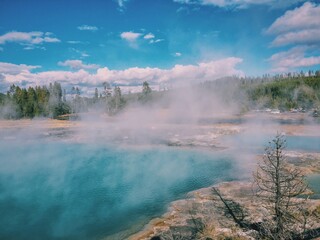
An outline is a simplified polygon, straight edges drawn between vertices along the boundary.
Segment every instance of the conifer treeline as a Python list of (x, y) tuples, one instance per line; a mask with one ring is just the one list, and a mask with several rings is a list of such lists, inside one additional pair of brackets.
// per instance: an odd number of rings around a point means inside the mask
[(296, 108), (300, 108), (306, 110), (320, 107), (320, 75), (316, 76), (302, 76), (278, 79), (271, 81), (265, 81), (258, 84), (245, 84), (243, 85), (247, 92), (251, 104), (259, 108), (264, 107), (277, 108), (284, 111), (289, 109)]
[(0, 117), (8, 119), (33, 118), (36, 117), (46, 117), (57, 118), (57, 117), (65, 114), (86, 112), (91, 108), (98, 108), (104, 110), (109, 114), (115, 114), (125, 106), (126, 101), (122, 95), (121, 90), (119, 86), (114, 87), (113, 94), (110, 84), (105, 85), (104, 89), (100, 95), (99, 95), (97, 87), (95, 90), (94, 96), (91, 98), (81, 96), (81, 90), (77, 87), (73, 87), (69, 93), (70, 94), (68, 100), (66, 97), (66, 91), (62, 89), (61, 84), (57, 82), (50, 83), (49, 87), (45, 86), (39, 86), (24, 88), (18, 86), (12, 85), (6, 95), (0, 93)]
[(296, 74), (279, 75), (272, 77), (266, 75), (262, 77), (248, 77), (244, 78), (234, 77), (227, 77), (214, 81), (202, 83), (200, 86), (205, 89), (207, 94), (213, 93), (220, 97), (225, 102), (231, 102), (238, 103), (243, 112), (254, 109), (260, 109), (269, 108), (278, 109), (282, 111), (287, 111), (291, 109), (298, 109), (307, 111), (320, 108), (320, 71), (316, 71), (315, 74), (310, 73), (306, 75), (302, 73)]
[[(62, 89), (60, 83), (56, 82), (48, 86), (42, 86), (30, 87), (26, 89), (18, 86), (12, 85), (6, 95), (0, 93), (0, 117), (11, 119), (42, 117), (48, 117), (55, 118), (63, 114), (87, 112), (90, 109), (99, 109), (111, 115), (115, 114), (125, 107), (127, 103), (152, 104), (162, 99), (169, 99), (177, 93), (176, 90), (157, 92), (153, 92), (146, 81), (144, 82), (140, 93), (122, 95), (120, 87), (116, 85), (113, 90), (108, 82), (102, 84), (103, 88), (101, 92), (96, 88), (92, 97), (83, 97), (79, 88), (74, 87), (69, 91), (68, 99), (66, 99), (66, 91)], [(275, 76), (275, 77), (266, 76), (255, 78), (244, 78), (230, 77), (191, 86), (195, 90), (200, 89), (203, 94), (215, 95), (225, 102), (237, 103), (239, 108), (244, 112), (252, 109), (275, 108), (284, 111), (296, 108), (303, 110), (320, 109), (320, 73), (318, 70), (316, 74), (300, 75)]]
[(2, 113), (3, 117), (11, 119), (27, 118), (42, 117), (52, 117), (54, 118), (59, 115), (65, 114), (70, 112), (70, 108), (66, 102), (60, 83), (54, 82), (54, 84), (50, 84), (49, 87), (45, 86), (40, 86), (25, 88), (21, 88), (18, 86), (12, 85), (6, 95), (0, 103), (2, 106)]

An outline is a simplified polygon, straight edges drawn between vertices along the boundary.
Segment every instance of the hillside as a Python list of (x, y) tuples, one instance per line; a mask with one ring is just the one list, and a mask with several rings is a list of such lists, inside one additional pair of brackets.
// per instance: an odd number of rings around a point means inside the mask
[[(248, 78), (228, 77), (189, 86), (179, 87), (164, 91), (152, 91), (147, 82), (144, 82), (141, 92), (137, 93), (122, 94), (119, 86), (116, 85), (112, 94), (111, 87), (107, 89), (103, 95), (96, 94), (91, 97), (86, 97), (80, 96), (80, 89), (67, 100), (60, 84), (56, 83), (52, 84), (48, 87), (45, 86), (25, 89), (13, 85), (10, 89), (9, 96), (0, 92), (0, 108), (8, 110), (3, 112), (2, 117), (7, 118), (31, 118), (39, 116), (56, 118), (60, 115), (68, 113), (80, 113), (87, 112), (91, 109), (98, 109), (111, 115), (114, 115), (130, 106), (160, 108), (176, 107), (181, 108), (190, 108), (192, 105), (198, 112), (199, 108), (202, 112), (211, 111), (213, 108), (216, 111), (223, 111), (227, 109), (233, 109), (233, 113), (242, 113), (249, 110), (270, 108), (282, 111), (288, 111), (294, 109), (302, 111), (319, 110), (320, 106), (320, 76), (310, 76), (306, 77), (302, 75), (296, 77), (268, 77)], [(4, 105), (10, 104), (9, 108)]]
[(251, 105), (259, 108), (266, 107), (274, 108), (278, 108), (282, 110), (288, 110), (292, 108), (299, 108), (307, 110), (313, 108), (318, 108), (320, 105), (320, 76), (316, 77), (303, 77), (289, 78), (277, 79), (270, 81), (261, 81), (257, 83), (245, 83), (243, 87), (247, 93)]

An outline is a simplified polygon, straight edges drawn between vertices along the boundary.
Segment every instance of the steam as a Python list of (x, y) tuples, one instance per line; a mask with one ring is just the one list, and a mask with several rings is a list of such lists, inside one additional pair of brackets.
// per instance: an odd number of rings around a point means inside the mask
[[(178, 89), (156, 93), (155, 98), (149, 103), (133, 102), (117, 115), (111, 117), (104, 113), (103, 105), (88, 113), (82, 114), (80, 121), (63, 121), (43, 119), (8, 121), (1, 121), (0, 138), (0, 209), (3, 213), (0, 223), (0, 238), (9, 238), (14, 236), (18, 239), (37, 234), (44, 239), (55, 239), (59, 238), (78, 239), (100, 238), (123, 231), (127, 231), (120, 239), (142, 227), (149, 219), (162, 213), (169, 202), (183, 196), (186, 192), (222, 181), (249, 178), (256, 163), (255, 155), (263, 151), (263, 147), (277, 131), (288, 131), (276, 119), (274, 115), (254, 115), (242, 118), (237, 115), (241, 110), (241, 103), (246, 100), (235, 84), (215, 85), (188, 86)], [(175, 147), (168, 147), (168, 143), (173, 139), (195, 143), (195, 148)], [(211, 142), (222, 148), (211, 148)], [(197, 148), (205, 143), (209, 143), (206, 148)]]
[[(200, 130), (205, 133), (208, 129), (202, 130), (199, 122), (203, 117), (220, 116), (233, 111), (237, 107), (223, 105), (223, 101), (219, 101), (218, 94), (207, 94), (205, 89), (194, 87), (186, 87), (179, 90), (162, 92), (165, 96), (149, 103), (134, 102), (117, 115), (111, 117), (105, 114), (103, 106), (81, 116), (81, 121), (64, 123), (56, 120), (43, 119), (8, 121), (2, 120), (0, 131), (0, 159), (2, 167), (0, 171), (0, 205), (3, 213), (0, 222), (6, 228), (0, 228), (0, 238), (9, 238), (14, 235), (18, 240), (34, 234), (46, 239), (64, 238), (75, 239), (101, 238), (129, 228), (138, 222), (140, 228), (152, 217), (164, 211), (167, 204), (186, 192), (224, 180), (230, 179), (231, 161), (228, 157), (209, 151), (202, 151), (167, 147), (168, 141), (173, 137), (191, 136)], [(43, 226), (39, 231), (39, 222)]]
[[(53, 239), (59, 238), (80, 239), (100, 238), (129, 228), (140, 220), (139, 227), (143, 226), (149, 219), (165, 209), (166, 204), (181, 194), (229, 177), (230, 161), (221, 161), (221, 158), (210, 152), (201, 152), (190, 150), (169, 149), (163, 146), (151, 146), (131, 145), (127, 147), (110, 142), (112, 138), (101, 141), (102, 138), (92, 138), (88, 132), (86, 143), (76, 143), (73, 134), (67, 142), (52, 135), (46, 136), (42, 132), (53, 134), (56, 130), (47, 128), (49, 123), (45, 120), (24, 121), (25, 126), (20, 129), (13, 129), (9, 126), (1, 130), (0, 151), (1, 166), (0, 207), (2, 214), (0, 222), (4, 228), (0, 228), (0, 238), (9, 238), (13, 236), (19, 240), (35, 234), (40, 238)], [(81, 126), (77, 126), (75, 135), (83, 136), (84, 132)], [(116, 130), (106, 137), (115, 135)], [(199, 159), (198, 163), (194, 163), (194, 159)]]

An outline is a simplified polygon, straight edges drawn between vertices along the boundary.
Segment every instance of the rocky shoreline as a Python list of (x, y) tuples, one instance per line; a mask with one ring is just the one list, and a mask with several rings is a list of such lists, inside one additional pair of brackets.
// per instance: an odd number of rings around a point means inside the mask
[[(162, 236), (162, 239), (173, 239), (174, 236), (182, 236), (190, 234), (195, 231), (195, 219), (200, 219), (206, 230), (206, 235), (217, 236), (216, 240), (228, 236), (237, 237), (237, 239), (254, 239), (254, 232), (245, 232), (237, 227), (235, 223), (229, 218), (224, 215), (223, 207), (220, 202), (212, 193), (212, 187), (208, 187), (191, 192), (187, 195), (187, 199), (182, 199), (171, 203), (166, 213), (161, 217), (151, 220), (144, 228), (144, 229), (128, 238), (134, 240), (147, 240), (154, 236)], [(161, 144), (169, 146), (178, 147), (207, 148), (211, 150), (220, 150), (230, 147), (222, 145), (220, 138), (227, 135), (236, 135), (245, 131), (260, 130), (261, 134), (270, 133), (270, 129), (283, 132), (288, 135), (305, 136), (315, 136), (319, 137), (320, 128), (319, 124), (304, 125), (300, 124), (278, 124), (267, 122), (260, 123), (255, 117), (247, 116), (245, 122), (207, 124), (199, 125), (194, 125), (154, 124), (146, 126), (142, 133), (148, 133), (149, 140), (155, 136), (158, 137), (160, 131), (162, 139)], [(0, 131), (8, 132), (19, 131), (22, 129), (30, 129), (33, 133), (38, 132), (42, 134), (43, 130), (46, 130), (45, 138), (48, 137), (60, 140), (86, 142), (88, 141), (88, 137), (85, 133), (89, 131), (94, 132), (88, 136), (95, 139), (98, 137), (105, 138), (112, 127), (105, 128), (106, 123), (113, 127), (114, 121), (107, 122), (102, 121), (92, 127), (90, 122), (72, 121), (45, 120), (34, 120), (0, 121)], [(248, 210), (255, 221), (259, 220), (265, 211), (257, 199), (252, 196), (252, 184), (249, 182), (231, 182), (221, 183), (215, 186), (228, 198), (235, 199)], [(288, 151), (286, 153), (289, 163), (299, 167), (305, 175), (316, 173), (320, 173), (320, 153)], [(123, 135), (128, 130), (124, 127), (115, 125), (115, 130), (110, 136), (121, 144), (134, 142), (138, 139), (133, 138), (137, 132), (133, 129), (129, 129), (133, 135)], [(319, 209), (320, 215), (320, 200), (310, 200), (310, 209)], [(291, 114), (287, 116), (275, 116), (278, 118), (292, 119)], [(304, 116), (295, 116), (294, 120), (298, 120)], [(320, 222), (314, 222), (314, 225), (319, 226)], [(201, 237), (205, 238), (205, 232)]]
[[(159, 218), (154, 219), (141, 231), (127, 238), (131, 240), (148, 240), (155, 236), (159, 236), (163, 239), (193, 239), (194, 234), (198, 234), (197, 239), (225, 239), (228, 237), (232, 239), (256, 239), (257, 233), (251, 230), (246, 231), (238, 227), (234, 221), (225, 213), (224, 205), (212, 192), (212, 186), (189, 193), (187, 199), (179, 200), (172, 203), (167, 212)], [(261, 222), (267, 211), (264, 205), (256, 198), (252, 194), (252, 184), (249, 182), (225, 182), (214, 186), (221, 192), (223, 196), (229, 199), (233, 199), (245, 209), (248, 221), (255, 222)], [(320, 216), (320, 200), (308, 200), (307, 207), (310, 211)], [(320, 227), (319, 219), (314, 218), (310, 220), (309, 224), (316, 228)]]
[[(148, 240), (155, 236), (160, 236), (163, 240), (176, 239), (193, 239), (195, 233), (198, 234), (197, 239), (211, 239), (213, 235), (215, 239), (225, 239), (229, 237), (231, 239), (255, 239), (257, 233), (251, 230), (245, 231), (239, 228), (231, 218), (225, 212), (223, 204), (219, 198), (213, 192), (211, 187), (216, 187), (225, 198), (234, 200), (242, 206), (246, 211), (246, 217), (248, 221), (255, 222), (261, 222), (267, 211), (262, 201), (253, 195), (253, 184), (248, 181), (235, 181), (233, 182), (226, 182), (220, 183), (214, 186), (193, 191), (187, 194), (187, 198), (175, 201), (170, 204), (167, 212), (160, 217), (152, 220), (145, 226), (143, 230), (129, 237), (130, 240)], [(309, 174), (320, 173), (320, 153), (305, 153), (289, 151), (286, 154), (289, 163), (297, 167), (302, 170), (304, 174)], [(310, 219), (309, 225), (315, 228), (320, 228), (320, 199), (309, 199), (305, 204), (309, 211), (316, 215)], [(198, 230), (201, 226), (201, 231)]]

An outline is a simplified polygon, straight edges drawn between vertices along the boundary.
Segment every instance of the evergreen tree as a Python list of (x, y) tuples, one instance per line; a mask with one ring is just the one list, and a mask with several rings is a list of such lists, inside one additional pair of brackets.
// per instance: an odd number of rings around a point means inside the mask
[(113, 106), (114, 112), (116, 112), (120, 109), (122, 108), (124, 101), (122, 97), (121, 91), (120, 87), (116, 87), (114, 88), (113, 103), (114, 103)]
[(97, 102), (99, 97), (99, 93), (97, 88), (95, 88), (94, 98), (94, 102)]
[(146, 82), (143, 82), (143, 87), (142, 94), (146, 96), (150, 94), (151, 94), (152, 91), (148, 83), (149, 82), (144, 81)]
[(145, 103), (146, 102), (150, 100), (151, 98), (152, 89), (150, 87), (148, 83), (149, 82), (144, 81), (146, 82), (143, 82), (142, 92), (139, 97), (139, 100)]

